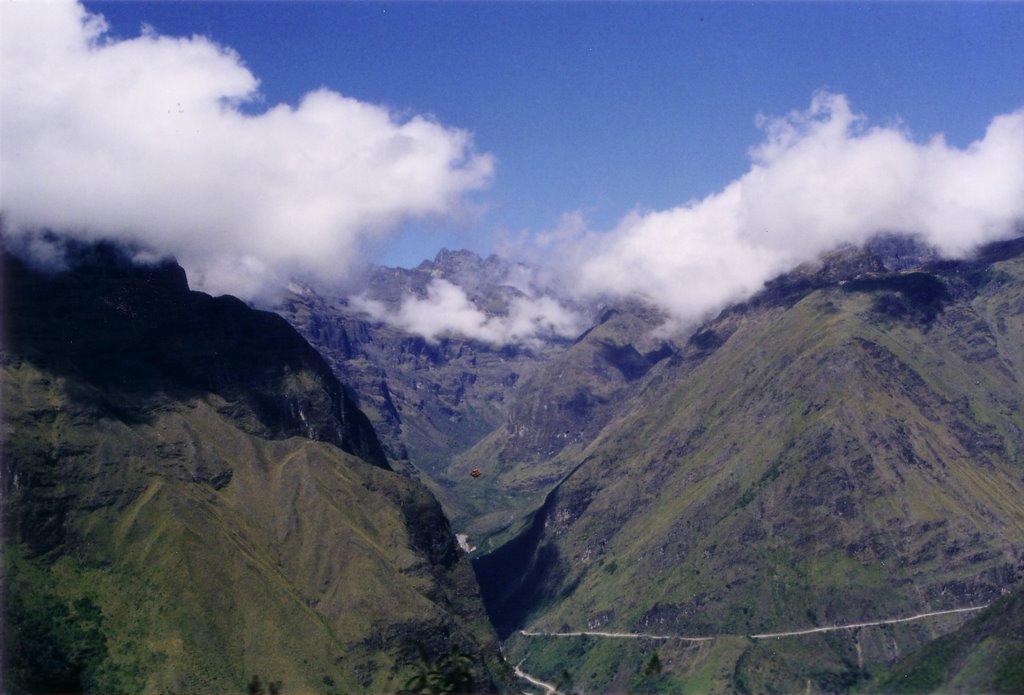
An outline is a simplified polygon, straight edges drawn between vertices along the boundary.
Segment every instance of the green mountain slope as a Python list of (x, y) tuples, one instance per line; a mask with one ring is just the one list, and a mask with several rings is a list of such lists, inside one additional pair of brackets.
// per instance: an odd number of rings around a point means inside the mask
[(110, 247), (72, 248), (74, 271), (53, 275), (35, 272), (5, 257), (5, 336), (2, 362), (6, 692), (241, 692), (253, 674), (282, 683), (286, 692), (390, 691), (415, 673), (419, 643), (432, 658), (454, 648), (473, 656), (477, 686), (494, 689), (506, 676), (470, 567), (458, 549), (439, 504), (420, 484), (390, 472), (371, 428), (316, 353), (278, 316), (252, 311), (236, 300), (191, 293), (176, 265), (135, 268)]
[(901, 693), (1024, 693), (1024, 588), (1019, 590), (1001, 599), (956, 631), (931, 642), (918, 651), (900, 660), (868, 684), (864, 689), (870, 692)]
[[(743, 635), (863, 621), (987, 603), (1020, 581), (1024, 567), (1024, 460), (1021, 453), (1024, 322), (1024, 263), (1019, 242), (993, 247), (978, 262), (934, 264), (923, 270), (884, 271), (879, 257), (846, 251), (819, 271), (801, 270), (777, 280), (744, 306), (734, 307), (697, 331), (684, 349), (653, 366), (623, 398), (619, 411), (581, 453), (561, 452), (549, 466), (571, 471), (548, 495), (519, 536), (476, 563), (492, 617), (503, 635), (526, 625), (539, 631), (600, 630), (677, 635)], [(819, 684), (855, 682), (866, 668), (894, 657), (882, 639), (855, 649), (849, 637), (808, 651), (815, 656), (757, 670), (755, 646), (717, 644), (714, 661), (732, 678), (746, 668), (763, 679), (752, 689), (801, 686), (804, 676)], [(603, 691), (636, 664), (612, 668), (612, 648), (599, 639), (570, 659), (566, 650), (581, 648), (567, 639), (542, 647), (547, 661), (588, 664), (582, 686)], [(928, 640), (932, 635), (912, 627), (893, 631), (897, 654)], [(531, 653), (526, 639), (517, 639), (513, 652)], [(666, 676), (661, 688), (681, 687)]]
[[(651, 336), (665, 318), (659, 313), (635, 304), (606, 309), (590, 329), (568, 346), (531, 365), (532, 369), (507, 393), (507, 418), (469, 450), (459, 453), (452, 465), (455, 493), (470, 501), (478, 514), (462, 523), (482, 553), (492, 548), (517, 527), (515, 522), (542, 502), (544, 497), (579, 461), (581, 454), (609, 423), (626, 414), (634, 407), (629, 396), (637, 390), (653, 367), (676, 351), (673, 343)], [(477, 481), (467, 482), (469, 470), (477, 467), (484, 473)]]

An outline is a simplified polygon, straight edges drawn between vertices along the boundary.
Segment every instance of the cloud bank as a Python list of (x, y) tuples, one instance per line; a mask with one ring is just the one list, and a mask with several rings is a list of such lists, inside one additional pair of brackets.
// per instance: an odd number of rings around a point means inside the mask
[(994, 118), (981, 139), (962, 149), (949, 146), (941, 135), (919, 142), (900, 126), (871, 126), (865, 117), (854, 113), (843, 95), (822, 92), (814, 96), (808, 110), (774, 118), (758, 118), (765, 139), (750, 150), (751, 169), (715, 194), (667, 210), (629, 213), (611, 231), (589, 231), (581, 213), (566, 213), (555, 230), (533, 234), (528, 243), (507, 244), (505, 254), (525, 255), (543, 267), (528, 283), (539, 300), (530, 300), (506, 317), (488, 317), (473, 304), (461, 288), (446, 281), (433, 281), (427, 299), (407, 298), (395, 312), (381, 304), (361, 300), (360, 306), (374, 317), (431, 339), (454, 333), (494, 343), (525, 342), (545, 333), (568, 336), (581, 327), (576, 315), (550, 296), (569, 296), (580, 302), (639, 298), (663, 310), (669, 318), (665, 332), (684, 330), (731, 303), (748, 298), (775, 276), (845, 244), (861, 245), (880, 233), (912, 234), (947, 257), (963, 257), (980, 245), (1024, 231), (1024, 109)]
[(253, 116), (244, 110), (259, 102), (258, 81), (236, 53), (203, 37), (170, 38), (145, 29), (136, 39), (112, 39), (102, 18), (76, 4), (4, 2), (0, 27), (0, 101), (0, 202), (8, 235), (46, 228), (88, 238), (116, 236), (178, 257), (195, 287), (216, 293), (227, 292), (252, 299), (296, 273), (329, 280), (347, 272), (367, 240), (390, 232), (405, 219), (457, 213), (466, 194), (486, 186), (492, 173), (493, 157), (474, 152), (468, 132), (445, 127), (422, 115), (401, 121), (384, 108), (321, 89), (307, 94), (297, 106), (277, 105)]
[(449, 336), (460, 336), (496, 345), (513, 344), (536, 344), (546, 338), (557, 337), (576, 337), (585, 326), (579, 316), (548, 295), (515, 297), (509, 303), (507, 314), (488, 315), (471, 300), (463, 288), (445, 279), (435, 278), (426, 286), (426, 298), (411, 295), (403, 299), (396, 309), (389, 309), (385, 303), (363, 296), (350, 299), (351, 305), (376, 319), (434, 342)]
[(760, 289), (766, 280), (843, 243), (861, 244), (880, 232), (914, 234), (949, 257), (964, 256), (981, 244), (1024, 231), (1024, 109), (993, 118), (983, 138), (962, 149), (949, 146), (940, 135), (919, 143), (900, 127), (870, 127), (865, 118), (852, 112), (845, 96), (819, 92), (808, 110), (777, 118), (759, 118), (765, 140), (751, 150), (751, 169), (717, 193), (672, 209), (626, 215), (615, 228), (605, 233), (578, 232), (578, 219), (570, 215), (561, 229), (541, 240), (549, 257), (554, 242), (563, 272), (572, 277), (576, 292), (583, 297), (640, 297), (667, 311), (677, 326), (685, 326)]
[[(32, 233), (46, 228), (83, 238), (116, 237), (180, 259), (196, 288), (253, 299), (297, 276), (307, 281), (333, 280), (348, 273), (369, 241), (391, 232), (406, 219), (459, 213), (470, 194), (488, 185), (494, 158), (474, 151), (470, 133), (444, 126), (423, 115), (401, 120), (384, 108), (322, 89), (309, 93), (296, 105), (277, 105), (255, 114), (260, 84), (236, 53), (204, 37), (172, 38), (147, 30), (125, 41), (111, 37), (102, 18), (71, 2), (0, 4), (0, 205), (6, 236), (22, 236), (22, 248), (32, 248)], [(535, 235), (537, 257), (548, 259), (546, 273), (580, 299), (641, 297), (666, 311), (682, 327), (758, 290), (767, 279), (843, 243), (860, 244), (879, 232), (915, 234), (948, 256), (963, 256), (980, 244), (1024, 230), (1024, 109), (994, 118), (982, 138), (963, 149), (950, 146), (940, 135), (920, 142), (899, 126), (874, 126), (852, 110), (843, 95), (820, 92), (805, 111), (760, 120), (765, 139), (751, 150), (751, 168), (719, 192), (668, 210), (629, 213), (611, 231), (588, 231), (580, 215), (568, 214), (554, 233)], [(529, 341), (542, 334), (568, 335), (576, 324), (570, 312), (545, 292), (529, 292), (500, 317), (482, 312), (459, 286), (437, 279), (425, 298), (409, 298), (384, 319), (433, 339), (455, 332), (492, 343)]]

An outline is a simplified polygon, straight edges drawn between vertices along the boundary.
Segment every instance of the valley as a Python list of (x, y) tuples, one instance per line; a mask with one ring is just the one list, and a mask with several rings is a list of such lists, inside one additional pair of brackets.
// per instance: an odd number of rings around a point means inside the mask
[(5, 0), (0, 18), (0, 695), (341, 695), (345, 694), (1020, 695), (1024, 692), (1024, 81), (1024, 3), (564, 2), (124, 2)]
[[(390, 392), (445, 393), (431, 378), (453, 382), (462, 358), (500, 355), (507, 385), (491, 403), (493, 428), (470, 431), (472, 398), (448, 400), (446, 425), (464, 437), (449, 459), (418, 466), (416, 445), (406, 446), (411, 467), (437, 492), (458, 531), (467, 534), (489, 614), (510, 658), (537, 679), (554, 684), (567, 664), (578, 664), (572, 687), (601, 692), (613, 689), (678, 691), (684, 683), (708, 681), (703, 693), (737, 690), (734, 674), (752, 668), (762, 688), (848, 690), (896, 658), (952, 630), (1020, 582), (1024, 568), (1024, 477), (1021, 466), (1021, 295), (1024, 272), (1019, 241), (990, 246), (974, 261), (947, 262), (908, 241), (884, 236), (864, 249), (845, 248), (767, 283), (763, 291), (684, 334), (662, 336), (660, 312), (636, 303), (589, 306), (594, 324), (574, 340), (533, 349), (497, 347), (451, 334), (423, 344), (430, 360), (405, 356), (395, 365), (377, 362)], [(717, 638), (695, 661), (681, 651), (668, 667), (689, 674), (682, 680), (636, 681), (655, 644), (682, 635)], [(396, 342), (394, 330), (335, 302), (339, 325), (360, 323), (361, 341), (377, 350)], [(423, 412), (402, 398), (396, 440), (417, 429)], [(789, 657), (766, 657), (750, 640), (786, 642)], [(462, 393), (494, 386), (484, 369)], [(333, 347), (304, 329), (306, 337), (328, 355)]]
[[(990, 245), (969, 261), (943, 261), (909, 241), (885, 237), (863, 248), (845, 247), (768, 282), (761, 292), (678, 334), (663, 331), (664, 314), (640, 302), (564, 303), (590, 324), (571, 339), (551, 332), (522, 343), (489, 342), (449, 332), (428, 339), (366, 312), (362, 301), (295, 287), (273, 314), (191, 291), (175, 264), (135, 267), (116, 246), (68, 245), (71, 270), (53, 275), (5, 260), (4, 453), (8, 669), (14, 692), (146, 690), (237, 692), (254, 673), (302, 691), (394, 691), (447, 653), (467, 655), (477, 691), (648, 692), (918, 692), (957, 682), (997, 693), (1018, 683), (1020, 581), (1024, 578), (1024, 351), (1024, 240)], [(443, 279), (498, 318), (525, 292), (522, 267), (445, 250), (418, 268), (372, 270), (368, 298), (394, 308)], [(997, 665), (984, 673), (974, 665), (984, 658)]]

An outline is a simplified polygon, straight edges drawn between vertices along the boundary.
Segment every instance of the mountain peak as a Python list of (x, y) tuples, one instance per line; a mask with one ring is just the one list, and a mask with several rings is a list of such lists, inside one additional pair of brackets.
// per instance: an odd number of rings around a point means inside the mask
[(423, 262), (414, 270), (428, 272), (436, 277), (453, 278), (463, 279), (472, 274), (483, 273), (490, 278), (496, 278), (507, 275), (508, 269), (514, 265), (492, 254), (485, 258), (474, 252), (466, 249), (452, 250), (445, 247), (438, 251), (433, 260)]

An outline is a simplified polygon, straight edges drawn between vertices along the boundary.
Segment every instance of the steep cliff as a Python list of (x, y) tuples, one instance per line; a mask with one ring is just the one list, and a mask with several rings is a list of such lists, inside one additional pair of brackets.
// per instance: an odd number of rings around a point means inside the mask
[(430, 658), (456, 649), (473, 657), (477, 686), (494, 689), (506, 676), (468, 562), (458, 549), (439, 504), (422, 486), (390, 471), (374, 432), (316, 352), (277, 315), (253, 311), (237, 300), (189, 292), (182, 270), (172, 263), (135, 267), (116, 247), (68, 246), (69, 269), (55, 273), (39, 272), (8, 256), (4, 257), (3, 456), (7, 689), (12, 692), (241, 692), (253, 674), (307, 692), (395, 690), (414, 672), (421, 644)]

